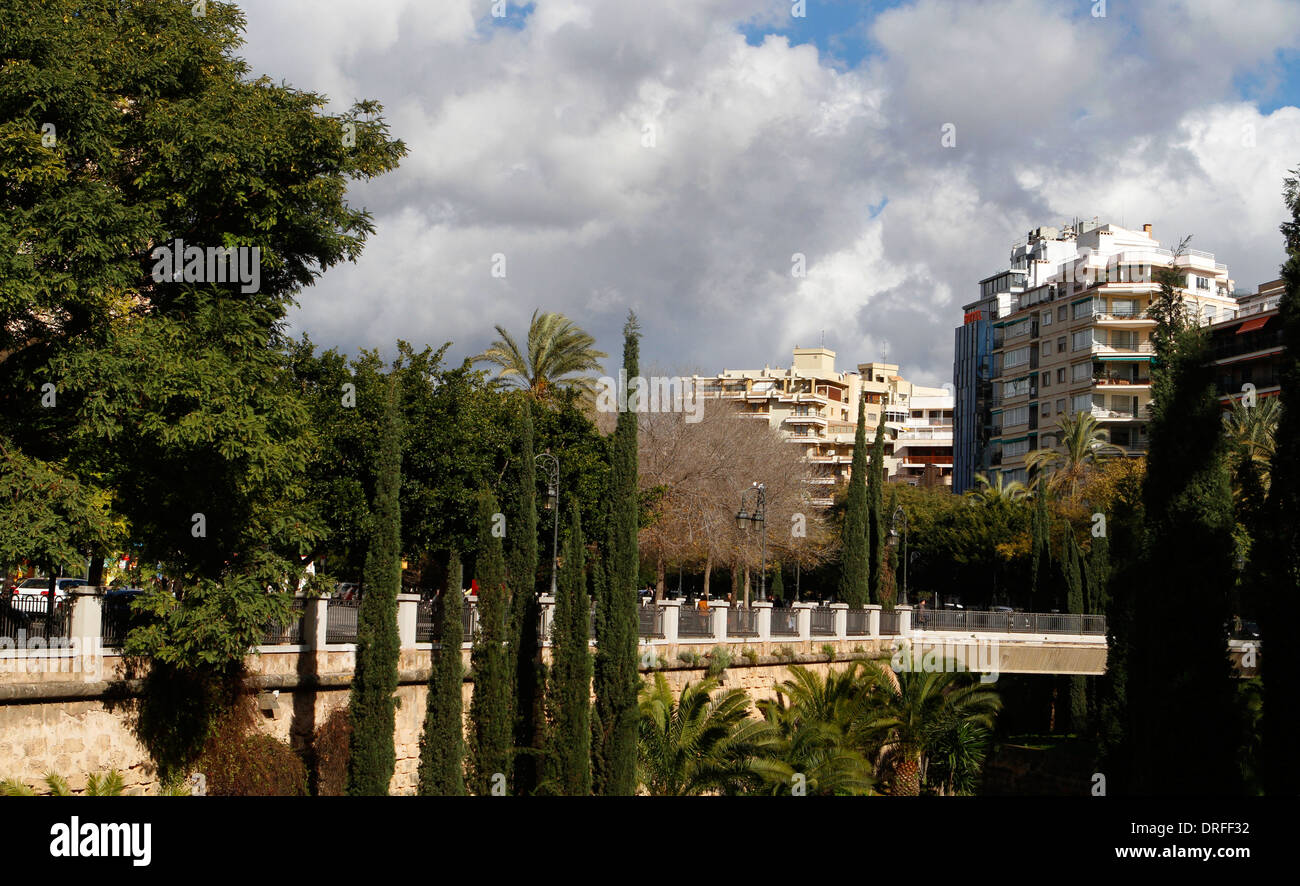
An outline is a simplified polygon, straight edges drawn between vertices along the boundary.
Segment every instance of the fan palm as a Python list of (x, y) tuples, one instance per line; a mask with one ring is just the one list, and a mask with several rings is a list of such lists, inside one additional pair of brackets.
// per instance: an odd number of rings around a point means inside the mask
[(1000, 699), (991, 685), (976, 681), (972, 675), (953, 671), (910, 670), (910, 662), (905, 662), (905, 669), (896, 674), (890, 667), (872, 662), (867, 674), (875, 689), (870, 700), (871, 708), (863, 725), (865, 733), (876, 738), (881, 766), (890, 772), (891, 794), (910, 796), (919, 795), (927, 755), (951, 741), (951, 733), (963, 724), (992, 730), (996, 713), (1001, 707)]
[(1100, 427), (1096, 418), (1089, 413), (1080, 411), (1073, 416), (1062, 416), (1058, 423), (1059, 430), (1058, 447), (1036, 449), (1026, 457), (1026, 466), (1032, 471), (1045, 472), (1049, 489), (1070, 498), (1074, 497), (1083, 479), (1091, 468), (1098, 465), (1109, 455), (1124, 453), (1121, 448), (1109, 442), (1108, 433)]
[(640, 704), (638, 751), (638, 780), (647, 792), (655, 796), (685, 796), (716, 792), (733, 793), (759, 780), (751, 762), (769, 740), (769, 728), (761, 721), (749, 718), (749, 699), (744, 690), (734, 689), (712, 695), (719, 683), (711, 678), (685, 685), (676, 697), (661, 672), (655, 674), (654, 686), (643, 689)]
[[(121, 796), (125, 786), (121, 773), (115, 770), (104, 774), (92, 774), (88, 776), (85, 796)], [(45, 775), (43, 779), (48, 789), (48, 796), (72, 796), (73, 794), (66, 779), (56, 773), (50, 772)], [(35, 790), (21, 781), (10, 779), (0, 782), (0, 796), (36, 796)]]
[(970, 490), (967, 494), (973, 502), (983, 505), (992, 505), (1004, 503), (1012, 503), (1022, 501), (1027, 495), (1028, 490), (1024, 484), (1018, 481), (1006, 482), (1003, 474), (999, 472), (990, 480), (988, 476), (981, 474), (976, 474), (977, 488)]
[(488, 362), (499, 366), (496, 377), (499, 384), (525, 389), (535, 400), (550, 400), (558, 390), (573, 389), (586, 399), (594, 396), (594, 376), (590, 373), (601, 370), (599, 359), (609, 356), (593, 348), (595, 339), (562, 314), (535, 310), (530, 323), (525, 352), (501, 325), (494, 326), (500, 338), (482, 353), (472, 358), (474, 362)]

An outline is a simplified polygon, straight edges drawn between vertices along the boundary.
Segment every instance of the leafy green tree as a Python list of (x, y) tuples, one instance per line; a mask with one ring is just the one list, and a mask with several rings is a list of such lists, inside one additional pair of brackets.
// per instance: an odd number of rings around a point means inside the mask
[(865, 399), (860, 399), (854, 449), (841, 534), (841, 567), (838, 598), (852, 607), (861, 607), (871, 601), (869, 524), (868, 477), (868, 455), (865, 433)]
[(588, 796), (592, 793), (591, 732), (591, 706), (592, 658), (589, 647), (590, 602), (586, 586), (585, 547), (578, 508), (571, 506), (568, 531), (564, 546), (555, 607), (555, 619), (552, 635), (552, 663), (547, 701), (553, 726), (551, 733), (553, 780), (559, 793), (566, 796)]
[[(288, 615), (288, 594), (266, 594), (267, 587), (292, 588), (300, 572), (299, 556), (320, 530), (295, 517), (304, 495), (300, 483), (309, 447), (306, 416), (284, 379), (283, 319), (301, 289), (342, 259), (355, 260), (373, 227), (368, 214), (345, 203), (347, 182), (392, 170), (406, 149), (388, 138), (376, 104), (363, 102), (337, 118), (323, 115), (324, 98), (253, 76), (238, 54), (244, 20), (236, 4), (209, 2), (206, 16), (188, 15), (182, 4), (55, 0), (27, 9), (0, 9), (0, 46), (8, 72), (0, 86), (0, 232), (0, 418), (0, 440), (81, 484), (88, 499), (110, 498), (110, 509), (145, 561), (161, 563), (170, 587), (146, 601), (153, 623), (132, 632), (127, 649), (171, 668), (206, 673), (235, 669), (267, 620)], [(243, 282), (201, 282), (189, 271), (174, 279), (153, 251), (178, 239), (193, 247), (260, 249), (259, 286), (247, 293)], [(57, 392), (51, 408), (39, 408), (42, 389)], [(355, 130), (355, 144), (345, 144), (345, 126)], [(95, 88), (86, 89), (86, 71), (95, 71)], [(12, 516), (1, 503), (0, 524)]]
[(1267, 653), (1262, 657), (1264, 748), (1264, 788), (1270, 795), (1293, 796), (1300, 794), (1300, 762), (1294, 750), (1295, 737), (1300, 731), (1300, 689), (1294, 676), (1300, 672), (1300, 648), (1291, 634), (1288, 613), (1295, 611), (1300, 595), (1300, 399), (1300, 296), (1300, 176), (1300, 170), (1285, 179), (1284, 197), (1291, 216), (1281, 227), (1288, 256), (1281, 273), (1285, 288), (1279, 307), (1286, 353), (1280, 358), (1282, 371), (1281, 414), (1278, 423), (1267, 506), (1266, 532), (1260, 555), (1267, 597), (1260, 626), (1262, 635), (1267, 637)]
[(772, 600), (780, 601), (785, 597), (781, 564), (777, 561), (774, 565), (774, 573), (770, 591)]
[(884, 452), (885, 414), (882, 410), (871, 452), (871, 458), (867, 482), (868, 519), (867, 523), (868, 545), (868, 574), (872, 602), (882, 602), (882, 586), (885, 555), (886, 529), (890, 515), (883, 513), (883, 486), (885, 482)]
[(401, 588), (401, 539), (400, 520), (401, 442), (403, 434), (398, 409), (395, 378), (388, 390), (375, 499), (371, 512), (371, 534), (362, 581), (362, 597), (357, 619), (356, 663), (348, 709), (351, 725), (347, 788), (348, 795), (387, 795), (397, 759), (394, 740), (400, 642), (397, 621), (397, 597)]
[(470, 708), (469, 785), (474, 795), (491, 795), (494, 788), (505, 789), (504, 780), (511, 771), (513, 714), (510, 695), (511, 681), (508, 648), (508, 595), (505, 559), (501, 537), (492, 531), (502, 517), (497, 500), (489, 489), (480, 491), (477, 521), (479, 536), (476, 570), (479, 584), (478, 603), (479, 628), (471, 653), (474, 684)]
[(1228, 598), (1234, 580), (1234, 513), (1213, 364), (1208, 358), (1206, 333), (1189, 318), (1180, 290), (1186, 272), (1174, 268), (1156, 272), (1161, 289), (1149, 312), (1156, 319), (1149, 452), (1144, 493), (1146, 519), (1143, 592), (1135, 599), (1135, 628), (1128, 693), (1133, 718), (1133, 790), (1145, 794), (1220, 794), (1240, 791), (1234, 729), (1186, 729), (1187, 711), (1196, 710), (1210, 722), (1235, 723), (1236, 703), (1227, 650)]
[(461, 651), (463, 626), (461, 621), (463, 576), (459, 552), (451, 551), (446, 585), (438, 601), (436, 630), (438, 648), (433, 651), (424, 725), (421, 737), (418, 790), (421, 796), (460, 796), (465, 794), (464, 767), (463, 676)]
[[(637, 604), (639, 505), (637, 482), (637, 413), (628, 411), (619, 412), (613, 443), (610, 501), (611, 507), (607, 562), (608, 571), (604, 599), (597, 604), (605, 610), (598, 623), (594, 686), (596, 695), (597, 719), (602, 731), (596, 738), (601, 749), (593, 755), (600, 765), (593, 774), (595, 792), (604, 795), (632, 795), (636, 787), (637, 724), (637, 694), (639, 683), (636, 652), (638, 627)], [(624, 329), (624, 371), (629, 383), (639, 375), (639, 329), (634, 315), (630, 314)]]
[(499, 367), (496, 377), (500, 384), (524, 388), (534, 400), (549, 401), (557, 390), (574, 389), (587, 399), (594, 395), (594, 377), (590, 374), (601, 369), (599, 360), (609, 355), (594, 349), (595, 339), (562, 314), (554, 312), (541, 313), (539, 308), (532, 316), (528, 333), (526, 353), (502, 326), (494, 327), (501, 338), (473, 360), (492, 363)]

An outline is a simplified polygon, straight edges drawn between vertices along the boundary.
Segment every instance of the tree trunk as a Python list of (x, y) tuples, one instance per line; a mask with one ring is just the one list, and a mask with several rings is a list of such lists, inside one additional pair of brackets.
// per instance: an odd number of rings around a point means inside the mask
[(703, 583), (703, 595), (706, 601), (709, 599), (712, 564), (711, 553), (706, 558)]
[(87, 580), (89, 585), (98, 588), (103, 584), (104, 561), (103, 552), (97, 549), (91, 551)]
[(665, 563), (661, 554), (656, 557), (656, 584), (655, 599), (656, 603), (661, 602), (665, 594)]
[(751, 582), (750, 577), (750, 570), (747, 564), (744, 568), (743, 577), (743, 604), (745, 607), (749, 607), (750, 595), (750, 586)]

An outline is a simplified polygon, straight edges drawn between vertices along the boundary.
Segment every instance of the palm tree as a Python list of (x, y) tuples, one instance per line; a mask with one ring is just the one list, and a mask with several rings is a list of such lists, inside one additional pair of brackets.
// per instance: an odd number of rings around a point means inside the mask
[(734, 689), (712, 696), (719, 683), (713, 678), (686, 684), (676, 698), (662, 673), (656, 673), (654, 685), (641, 690), (637, 770), (639, 782), (651, 796), (688, 796), (714, 792), (734, 793), (759, 781), (751, 762), (769, 740), (769, 728), (761, 721), (749, 718), (749, 698), (744, 690)]
[(988, 506), (1004, 503), (1014, 503), (1024, 500), (1028, 493), (1026, 485), (1018, 481), (1006, 482), (1003, 474), (998, 472), (991, 481), (988, 476), (982, 474), (976, 474), (977, 488), (966, 492), (972, 502)]
[(875, 780), (870, 762), (859, 745), (864, 718), (866, 693), (859, 673), (860, 663), (852, 662), (843, 671), (830, 673), (826, 678), (798, 665), (788, 668), (793, 678), (775, 686), (776, 698), (757, 703), (771, 731), (771, 741), (763, 747), (764, 754), (752, 762), (752, 767), (763, 778), (767, 792), (783, 795), (792, 791), (797, 775), (802, 776), (802, 788), (808, 795), (864, 795), (870, 793)]
[(891, 794), (913, 796), (919, 795), (928, 755), (949, 742), (952, 731), (964, 724), (990, 730), (1002, 702), (991, 685), (977, 681), (972, 675), (953, 671), (911, 670), (909, 662), (905, 662), (905, 669), (896, 674), (890, 667), (871, 662), (867, 675), (874, 688), (870, 701), (872, 707), (862, 727), (867, 734), (874, 737), (879, 748), (878, 759), (882, 768), (890, 773)]
[(484, 352), (472, 358), (474, 362), (489, 362), (499, 366), (496, 376), (498, 384), (526, 389), (534, 399), (542, 401), (551, 399), (556, 391), (570, 389), (577, 391), (584, 399), (594, 396), (594, 376), (589, 373), (602, 370), (598, 359), (609, 356), (593, 348), (595, 339), (562, 314), (554, 312), (539, 313), (540, 309), (534, 311), (528, 333), (526, 355), (513, 338), (501, 325), (494, 326), (500, 338)]
[(1046, 473), (1048, 487), (1059, 494), (1064, 493), (1065, 497), (1074, 499), (1081, 482), (1091, 468), (1097, 466), (1109, 455), (1124, 453), (1121, 448), (1110, 443), (1108, 433), (1100, 427), (1096, 418), (1089, 413), (1080, 411), (1073, 416), (1063, 416), (1058, 423), (1060, 431), (1058, 441), (1059, 449), (1052, 447), (1038, 449), (1028, 454), (1025, 464), (1029, 469)]
[[(121, 773), (115, 770), (109, 773), (88, 775), (85, 796), (122, 796), (125, 786)], [(48, 789), (48, 796), (72, 796), (73, 794), (66, 779), (56, 773), (50, 772), (45, 775), (43, 779)], [(0, 782), (0, 796), (36, 796), (36, 791), (24, 783), (15, 779), (11, 779)]]
[(1233, 400), (1229, 411), (1223, 417), (1225, 431), (1234, 461), (1249, 460), (1255, 464), (1264, 487), (1268, 488), (1269, 470), (1275, 448), (1275, 437), (1282, 407), (1278, 398), (1267, 398), (1259, 401), (1254, 407), (1245, 406), (1241, 400)]

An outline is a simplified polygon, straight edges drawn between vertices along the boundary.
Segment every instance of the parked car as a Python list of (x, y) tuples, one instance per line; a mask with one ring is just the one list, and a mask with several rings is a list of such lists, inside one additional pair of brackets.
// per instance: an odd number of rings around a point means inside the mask
[[(12, 589), (13, 596), (28, 597), (47, 597), (49, 593), (50, 578), (27, 578)], [(67, 590), (89, 584), (85, 579), (59, 578), (56, 581), (55, 598), (57, 604), (67, 597)]]

